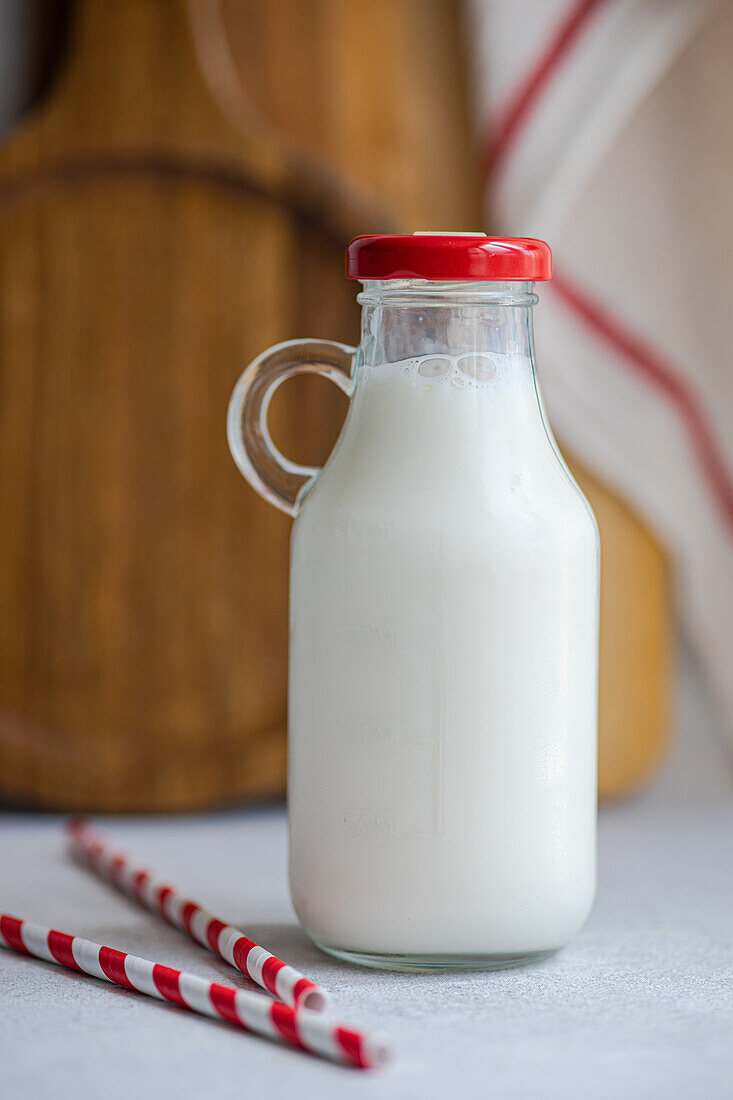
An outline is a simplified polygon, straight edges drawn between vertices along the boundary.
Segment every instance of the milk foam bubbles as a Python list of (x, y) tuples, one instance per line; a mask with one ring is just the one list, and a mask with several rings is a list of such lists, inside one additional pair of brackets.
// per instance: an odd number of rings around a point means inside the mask
[(428, 354), (377, 366), (359, 365), (356, 392), (339, 442), (295, 521), (291, 546), (290, 753), (289, 793), (291, 894), (300, 919), (316, 942), (364, 958), (495, 959), (543, 954), (565, 944), (587, 917), (595, 888), (595, 835), (598, 554), (595, 521), (544, 427), (530, 359), (480, 349), (458, 355)]

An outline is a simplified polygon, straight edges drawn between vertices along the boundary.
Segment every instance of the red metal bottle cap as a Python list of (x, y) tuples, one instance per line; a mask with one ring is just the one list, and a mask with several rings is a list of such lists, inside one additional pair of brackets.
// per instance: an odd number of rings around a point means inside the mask
[(527, 238), (500, 238), (478, 233), (415, 233), (411, 235), (368, 235), (356, 237), (349, 245), (346, 252), (346, 274), (349, 279), (372, 280), (414, 278), (436, 281), (471, 280), (480, 281), (547, 281), (552, 277), (552, 255), (549, 247), (544, 241)]

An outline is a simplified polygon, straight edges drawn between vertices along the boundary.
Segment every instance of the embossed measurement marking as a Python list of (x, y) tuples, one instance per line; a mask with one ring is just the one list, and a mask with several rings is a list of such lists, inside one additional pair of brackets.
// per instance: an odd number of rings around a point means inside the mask
[(344, 644), (350, 648), (371, 648), (394, 649), (394, 628), (389, 624), (349, 623), (342, 626), (340, 631)]
[[(381, 606), (378, 592), (374, 597), (374, 619), (344, 620), (350, 600), (328, 606), (328, 620), (313, 622), (312, 633), (323, 638), (323, 650), (341, 648), (339, 667), (347, 683), (353, 676), (355, 713), (333, 713), (331, 730), (336, 742), (349, 748), (340, 765), (345, 768), (343, 795), (343, 829), (347, 839), (394, 840), (418, 840), (442, 836), (445, 832), (445, 805), (446, 657), (443, 633), (443, 542), (440, 536), (426, 547), (434, 560), (424, 568), (432, 582), (409, 616), (401, 615), (402, 607)], [(373, 531), (378, 518), (368, 513), (352, 514), (342, 510), (336, 535), (348, 541)], [(392, 524), (380, 526), (380, 533), (388, 537)], [(365, 605), (360, 598), (353, 601), (360, 612)], [(388, 613), (377, 619), (380, 611)]]
[(373, 512), (359, 511), (350, 511), (342, 509), (337, 512), (335, 527), (333, 533), (335, 537), (347, 541), (362, 544), (366, 542), (370, 544), (389, 542), (393, 534), (394, 524), (392, 519)]
[(347, 811), (344, 815), (344, 823), (347, 838), (366, 837), (374, 838), (391, 839), (396, 836), (395, 821), (394, 816)]

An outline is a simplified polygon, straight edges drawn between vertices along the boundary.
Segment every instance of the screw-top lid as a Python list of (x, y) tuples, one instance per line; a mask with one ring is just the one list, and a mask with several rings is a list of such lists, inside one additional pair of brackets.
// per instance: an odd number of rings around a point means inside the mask
[(470, 280), (479, 281), (545, 281), (552, 278), (552, 255), (549, 246), (541, 240), (526, 238), (499, 238), (480, 233), (417, 232), (410, 235), (364, 235), (353, 239), (346, 250), (346, 274), (349, 279), (371, 280), (415, 278), (436, 281)]

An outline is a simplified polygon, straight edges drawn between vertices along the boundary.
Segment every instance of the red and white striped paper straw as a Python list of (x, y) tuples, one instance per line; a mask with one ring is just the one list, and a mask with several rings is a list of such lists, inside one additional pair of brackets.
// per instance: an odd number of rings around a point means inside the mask
[(286, 1042), (309, 1052), (350, 1066), (370, 1068), (383, 1063), (389, 1055), (388, 1045), (382, 1039), (368, 1038), (360, 1032), (334, 1022), (323, 1013), (301, 1008), (296, 1009), (256, 992), (241, 990), (215, 982), (56, 930), (43, 927), (6, 914), (0, 914), (0, 943), (22, 954), (34, 956), (147, 995), (235, 1025), (245, 1030), (273, 1039)]
[(67, 825), (70, 851), (75, 857), (126, 894), (206, 947), (286, 1004), (318, 1010), (327, 1005), (327, 994), (318, 985), (250, 939), (242, 932), (217, 918), (195, 902), (182, 896), (170, 885), (157, 879), (146, 869), (133, 865), (124, 853), (112, 849), (107, 839), (84, 818), (72, 818)]

